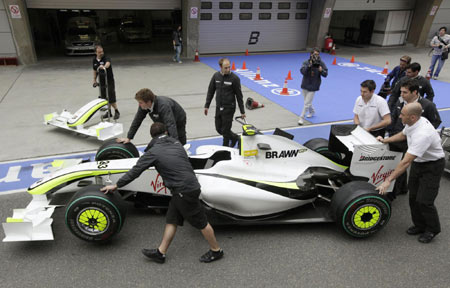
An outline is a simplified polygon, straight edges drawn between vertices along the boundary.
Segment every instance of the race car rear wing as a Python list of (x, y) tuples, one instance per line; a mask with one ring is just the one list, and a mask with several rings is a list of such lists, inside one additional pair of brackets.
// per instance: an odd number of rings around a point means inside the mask
[[(368, 182), (377, 186), (386, 180), (401, 160), (402, 156), (401, 152), (390, 151), (389, 146), (380, 142), (371, 134), (359, 126), (351, 124), (352, 125), (332, 125), (331, 127), (328, 150), (344, 154), (342, 165), (349, 166), (349, 170), (352, 175), (368, 178)], [(395, 181), (393, 181), (388, 191), (392, 189)]]

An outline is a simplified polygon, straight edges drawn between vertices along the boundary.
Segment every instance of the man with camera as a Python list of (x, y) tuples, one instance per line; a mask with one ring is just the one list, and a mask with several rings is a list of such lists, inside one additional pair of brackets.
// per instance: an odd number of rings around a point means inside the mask
[[(448, 28), (444, 27), (441, 27), (438, 34), (431, 40), (430, 45), (433, 49), (433, 53), (430, 68), (432, 78), (435, 80), (437, 79), (446, 59), (448, 58), (448, 53), (450, 46), (450, 35), (446, 33)], [(434, 70), (437, 60), (439, 63), (435, 72)]]
[(314, 115), (315, 111), (312, 105), (313, 100), (315, 92), (320, 89), (321, 81), (321, 77), (327, 77), (328, 73), (328, 70), (325, 64), (320, 57), (320, 52), (319, 48), (314, 48), (310, 54), (310, 58), (308, 60), (304, 61), (300, 70), (303, 77), (301, 85), (304, 101), (303, 109), (298, 122), (299, 126), (304, 124), (304, 118), (306, 113), (309, 113), (305, 116), (309, 118)]

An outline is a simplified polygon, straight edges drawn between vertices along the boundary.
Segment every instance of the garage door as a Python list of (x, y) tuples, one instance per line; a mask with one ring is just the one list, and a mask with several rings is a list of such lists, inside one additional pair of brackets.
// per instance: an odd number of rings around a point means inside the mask
[(307, 39), (310, 16), (310, 1), (283, 1), (255, 1), (251, 2), (237, 1), (201, 1), (199, 33), (199, 53), (214, 53), (243, 52), (247, 49), (252, 52), (297, 50), (306, 48)]
[(388, 11), (395, 10), (411, 10), (415, 8), (415, 0), (366, 0), (336, 0), (333, 10), (336, 11), (362, 10), (390, 10)]
[(181, 0), (135, 0), (131, 1), (119, 0), (48, 0), (26, 0), (27, 8), (56, 9), (90, 9), (113, 10), (117, 9), (128, 10), (144, 9), (147, 10), (168, 10), (181, 9)]

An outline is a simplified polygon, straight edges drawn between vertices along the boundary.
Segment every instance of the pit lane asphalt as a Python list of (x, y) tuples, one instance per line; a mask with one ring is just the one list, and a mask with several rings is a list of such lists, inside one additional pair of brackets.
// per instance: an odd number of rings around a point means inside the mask
[[(425, 245), (405, 233), (411, 222), (407, 196), (400, 196), (393, 204), (393, 214), (387, 227), (375, 236), (367, 239), (353, 239), (338, 230), (334, 223), (316, 224), (238, 227), (216, 227), (216, 235), (225, 252), (225, 259), (209, 264), (198, 263), (198, 257), (208, 249), (199, 232), (188, 225), (180, 228), (169, 252), (166, 264), (161, 265), (147, 261), (140, 253), (141, 248), (156, 247), (160, 241), (164, 225), (164, 215), (145, 210), (130, 209), (123, 229), (112, 242), (106, 245), (92, 245), (72, 236), (64, 224), (64, 208), (57, 209), (53, 216), (54, 241), (0, 244), (0, 258), (2, 262), (0, 273), (1, 287), (372, 287), (448, 287), (450, 282), (450, 241), (449, 176), (444, 176), (441, 181), (440, 193), (436, 201), (443, 231), (432, 243)], [(60, 62), (39, 64), (29, 68), (4, 68), (0, 82), (11, 81), (10, 89), (1, 88), (0, 120), (9, 124), (17, 112), (31, 105), (35, 108), (21, 117), (12, 125), (1, 128), (6, 140), (2, 144), (3, 152), (0, 160), (21, 159), (58, 153), (91, 150), (99, 143), (41, 127), (42, 115), (61, 108), (54, 100), (60, 96), (77, 107), (91, 96), (80, 97), (60, 81), (73, 69), (72, 85), (77, 86), (90, 80), (90, 71), (81, 71), (81, 66), (71, 60), (63, 69)], [(159, 61), (157, 67), (140, 67), (138, 71), (131, 68), (115, 72), (122, 80), (127, 73), (136, 79), (118, 89), (135, 91), (142, 87), (166, 86), (158, 91), (161, 95), (181, 94), (174, 85), (160, 80), (167, 73), (181, 77), (183, 73), (192, 72), (192, 63), (173, 73), (174, 66), (166, 67)], [(190, 94), (180, 100), (190, 111), (189, 137), (216, 135), (211, 125), (200, 125), (206, 118), (200, 117), (206, 88), (212, 69), (200, 67), (196, 77), (205, 77), (203, 83), (190, 83), (192, 79), (179, 78), (180, 86), (187, 85)], [(259, 128), (287, 127), (298, 118), (289, 112), (278, 109), (277, 105), (263, 102), (267, 106), (251, 114), (257, 119)], [(360, 61), (381, 66), (387, 58), (393, 64), (404, 54), (413, 55), (413, 61), (425, 54), (421, 49), (406, 51), (402, 49), (373, 49), (360, 56)], [(13, 208), (25, 207), (32, 198), (26, 193), (0, 195), (0, 220), (10, 216)], [(124, 111), (137, 109), (133, 99), (119, 101), (119, 108)], [(42, 82), (56, 74), (63, 75), (47, 84), (48, 88)], [(450, 76), (445, 65), (441, 78), (446, 82)], [(144, 132), (137, 137), (138, 145), (145, 142)], [(340, 52), (340, 56), (355, 54), (352, 49)], [(244, 88), (246, 97), (259, 98)], [(130, 123), (132, 115), (124, 115), (124, 123)], [(148, 72), (161, 67), (159, 76)], [(426, 57), (421, 63), (424, 68), (429, 61)], [(360, 91), (355, 86), (355, 95)], [(35, 93), (28, 94), (34, 87)]]

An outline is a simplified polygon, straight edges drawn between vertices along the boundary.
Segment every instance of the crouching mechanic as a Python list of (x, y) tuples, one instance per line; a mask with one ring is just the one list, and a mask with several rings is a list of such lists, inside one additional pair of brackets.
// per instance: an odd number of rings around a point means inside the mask
[(402, 109), (400, 116), (405, 127), (402, 131), (391, 137), (385, 139), (380, 136), (376, 139), (383, 143), (389, 143), (406, 140), (408, 147), (407, 151), (404, 157), (389, 177), (381, 185), (376, 188), (383, 196), (393, 180), (400, 176), (411, 165), (408, 187), (410, 193), (409, 200), (413, 225), (406, 232), (410, 235), (419, 235), (418, 241), (424, 243), (429, 243), (441, 230), (439, 218), (434, 202), (439, 191), (440, 179), (443, 173), (445, 165), (445, 155), (441, 145), (441, 140), (438, 133), (429, 121), (425, 118), (421, 117), (422, 111), (422, 107), (420, 103), (416, 102), (405, 105)]
[(147, 114), (148, 114), (153, 121), (165, 124), (167, 128), (169, 136), (178, 140), (179, 140), (182, 145), (186, 145), (186, 113), (179, 103), (168, 97), (154, 95), (152, 91), (147, 88), (143, 88), (136, 93), (135, 98), (138, 102), (139, 106), (126, 138), (118, 138), (116, 142), (128, 143), (135, 135)]
[(212, 226), (207, 222), (207, 218), (203, 207), (199, 200), (199, 196), (201, 192), (200, 186), (189, 160), (185, 150), (179, 141), (167, 135), (167, 131), (164, 124), (157, 122), (151, 125), (150, 133), (153, 138), (145, 150), (145, 154), (141, 156), (134, 167), (118, 180), (117, 184), (105, 186), (100, 190), (106, 194), (126, 185), (138, 177), (143, 172), (150, 167), (154, 166), (163, 179), (166, 187), (170, 189), (172, 196), (166, 216), (166, 224), (162, 241), (159, 247), (155, 249), (143, 249), (142, 254), (158, 263), (164, 263), (166, 258), (166, 253), (176, 233), (177, 226), (182, 226), (185, 219), (194, 227), (200, 230), (204, 237), (208, 242), (210, 246), (210, 250), (199, 258), (201, 262), (210, 262), (222, 258), (224, 254), (217, 241)]

